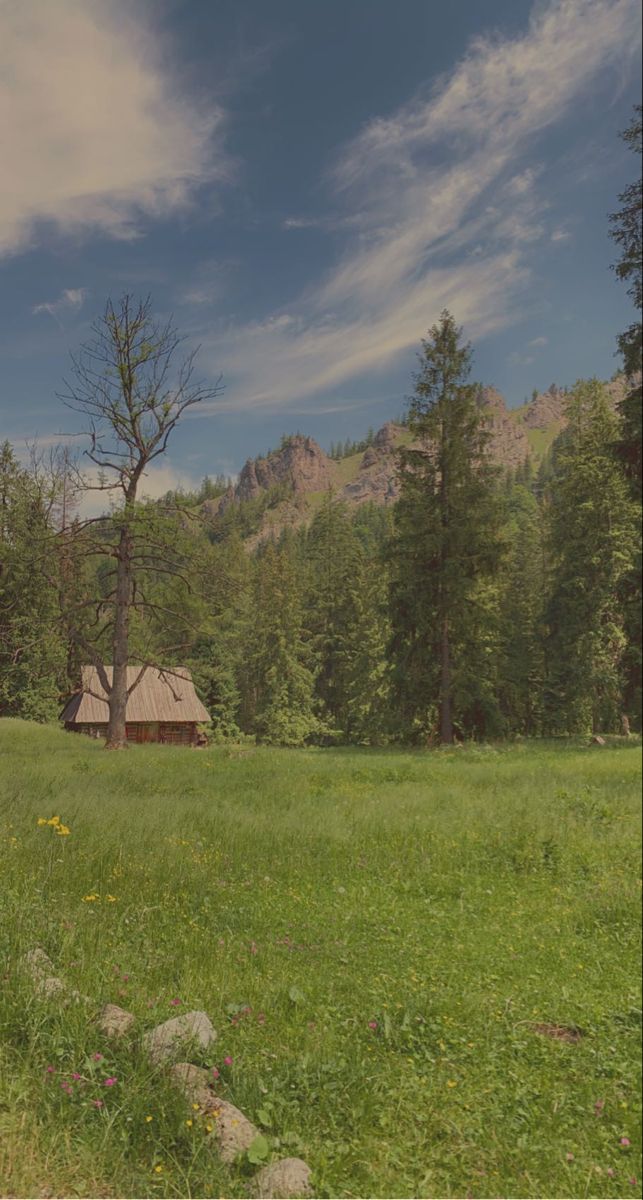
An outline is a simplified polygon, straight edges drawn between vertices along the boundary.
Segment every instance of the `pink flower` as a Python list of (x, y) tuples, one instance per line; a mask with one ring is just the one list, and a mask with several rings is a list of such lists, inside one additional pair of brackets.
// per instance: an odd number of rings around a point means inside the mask
[(103, 1055), (99, 1052), (95, 1052), (92, 1056), (92, 1060), (97, 1062), (102, 1060), (103, 1059)]
[(628, 1181), (630, 1185), (630, 1186), (635, 1187), (637, 1186), (637, 1178), (633, 1176), (631, 1177), (630, 1177)]
[(118, 1081), (116, 1077), (107, 1077), (103, 1082), (103, 1086), (107, 1087), (111, 1087), (115, 1085)]
[(574, 1154), (570, 1152), (567, 1152), (565, 1157), (568, 1162), (574, 1161)]
[(212, 1075), (215, 1079), (219, 1078), (220, 1074), (220, 1073), (217, 1067), (216, 1066), (212, 1068)]
[(368, 1022), (368, 1027), (372, 1030), (376, 1030), (378, 1026), (378, 1024), (376, 1020), (372, 1020)]
[(74, 1072), (71, 1074), (71, 1078), (76, 1081), (80, 1080), (81, 1076), (78, 1072)]
[(179, 998), (175, 998), (170, 1001), (170, 1005), (173, 1006), (177, 1006), (181, 1005), (182, 1002)]
[(63, 1081), (60, 1086), (62, 1090), (64, 1090), (67, 1095), (71, 1095), (73, 1092), (73, 1088), (71, 1084), (67, 1081)]
[(630, 1147), (631, 1143), (629, 1138), (625, 1136), (622, 1136), (619, 1143), (622, 1147), (626, 1148)]
[(49, 1065), (46, 1068), (45, 1073), (49, 1075), (51, 1075), (55, 1074), (56, 1070), (55, 1066)]
[(129, 981), (129, 975), (127, 974), (122, 974), (121, 979), (126, 982)]
[(102, 1099), (95, 1099), (91, 1101), (91, 1102), (94, 1107), (98, 1109), (102, 1108), (104, 1105), (104, 1103)]
[(233, 1058), (230, 1056), (226, 1056), (224, 1059), (224, 1065), (228, 1066), (228, 1067), (232, 1066), (233, 1062)]

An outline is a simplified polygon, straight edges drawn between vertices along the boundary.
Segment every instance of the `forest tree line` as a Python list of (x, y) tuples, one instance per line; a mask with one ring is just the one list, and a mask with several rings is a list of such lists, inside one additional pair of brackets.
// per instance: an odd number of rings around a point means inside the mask
[[(79, 684), (81, 663), (114, 664), (109, 738), (114, 746), (124, 741), (125, 666), (188, 666), (210, 714), (215, 739), (248, 737), (281, 745), (397, 742), (421, 745), (458, 739), (571, 734), (641, 728), (641, 180), (620, 195), (622, 207), (612, 218), (612, 234), (622, 254), (614, 269), (627, 284), (639, 316), (618, 340), (629, 391), (616, 411), (598, 380), (582, 380), (565, 392), (565, 426), (537, 470), (528, 459), (516, 471), (494, 467), (488, 452), (489, 430), (479, 387), (471, 381), (472, 353), (452, 315), (444, 311), (423, 342), (405, 421), (412, 437), (398, 452), (399, 499), (393, 508), (348, 508), (329, 489), (307, 527), (287, 527), (249, 552), (245, 539), (282, 493), (227, 505), (220, 517), (206, 503), (230, 488), (226, 478), (206, 479), (199, 494), (145, 501), (138, 491), (147, 466), (161, 453), (184, 410), (217, 393), (192, 382), (193, 354), (175, 365), (180, 339), (171, 325), (155, 324), (148, 302), (108, 304), (92, 341), (74, 362), (75, 380), (66, 400), (89, 421), (89, 460), (98, 470), (89, 478), (65, 450), (21, 462), (8, 441), (0, 448), (0, 715), (55, 721), (65, 696)], [(87, 488), (118, 497), (101, 515), (87, 518), (80, 502)], [(640, 153), (641, 113), (639, 109), (624, 140)], [(354, 452), (354, 443), (333, 448), (335, 456)]]

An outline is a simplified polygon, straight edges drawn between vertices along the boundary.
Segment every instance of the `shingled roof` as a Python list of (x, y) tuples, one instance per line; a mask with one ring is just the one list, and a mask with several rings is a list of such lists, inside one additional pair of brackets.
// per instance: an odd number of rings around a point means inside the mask
[[(148, 723), (152, 722), (173, 723), (201, 723), (210, 721), (210, 715), (197, 696), (189, 670), (183, 667), (176, 667), (168, 674), (157, 668), (149, 668), (127, 702), (126, 719), (128, 723)], [(81, 667), (81, 689), (69, 699), (61, 715), (61, 720), (73, 724), (106, 724), (109, 719), (109, 710), (105, 692), (100, 682), (96, 668), (90, 665)], [(139, 674), (140, 666), (127, 667), (127, 687), (131, 686)], [(106, 666), (105, 671), (111, 683), (112, 666)]]

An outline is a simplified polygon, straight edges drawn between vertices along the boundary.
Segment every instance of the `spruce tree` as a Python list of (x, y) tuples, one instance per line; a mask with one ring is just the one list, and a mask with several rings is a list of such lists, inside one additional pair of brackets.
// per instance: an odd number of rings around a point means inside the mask
[[(425, 733), (434, 725), (443, 744), (454, 741), (454, 722), (478, 725), (491, 698), (483, 685), (492, 650), (483, 636), (493, 598), (486, 588), (498, 569), (501, 551), (496, 471), (489, 462), (487, 448), (489, 435), (477, 387), (469, 383), (472, 355), (450, 313), (445, 310), (423, 344), (407, 421), (414, 441), (401, 451), (401, 490), (396, 512), (391, 557), (392, 574), (391, 605), (393, 632), (391, 648), (396, 664), (396, 688), (400, 712), (408, 732)], [(471, 671), (472, 654), (484, 673)]]
[(612, 452), (618, 424), (601, 384), (595, 380), (578, 383), (566, 401), (567, 427), (559, 437), (553, 461), (554, 477), (549, 489), (548, 542), (551, 571), (548, 608), (546, 720), (553, 732), (581, 732), (619, 729), (623, 702), (624, 666), (627, 644), (621, 588), (632, 570), (637, 550), (640, 508), (634, 500), (622, 471)]

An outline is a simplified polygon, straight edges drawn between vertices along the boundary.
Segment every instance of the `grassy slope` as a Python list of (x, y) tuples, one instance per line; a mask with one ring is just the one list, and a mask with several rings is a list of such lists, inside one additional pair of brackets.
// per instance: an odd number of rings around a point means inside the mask
[[(119, 756), (83, 739), (13, 721), (0, 722), (0, 864), (4, 909), (1, 937), (8, 964), (0, 1002), (0, 1177), (2, 1194), (219, 1196), (240, 1194), (249, 1167), (226, 1170), (206, 1151), (206, 1139), (134, 1047), (113, 1052), (103, 1043), (82, 1007), (63, 1008), (33, 998), (16, 965), (27, 948), (42, 944), (68, 979), (97, 1002), (118, 1002), (136, 1013), (142, 1029), (181, 1010), (169, 1001), (208, 1011), (220, 1033), (215, 1055), (226, 1096), (311, 1164), (320, 1196), (625, 1196), (637, 1194), (638, 1117), (637, 1056), (640, 1015), (637, 927), (639, 886), (638, 751), (633, 745), (604, 750), (548, 744), (430, 753), (260, 750), (242, 757), (224, 749), (194, 752), (166, 747), (139, 747)], [(531, 1031), (533, 1021), (573, 1022), (587, 1032), (578, 1046), (543, 1038)], [(72, 828), (66, 839), (35, 822), (55, 813)], [(74, 1072), (97, 1080), (64, 1094), (61, 1074)], [(233, 1026), (228, 1009), (237, 1004), (253, 1009)], [(119, 1080), (110, 1090), (99, 1083), (108, 1072)]]

